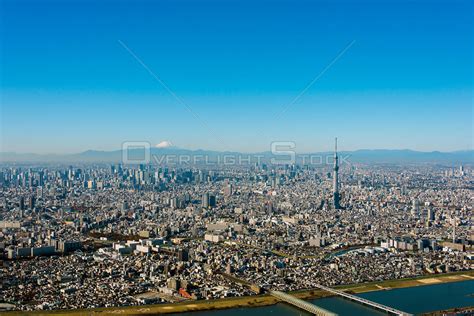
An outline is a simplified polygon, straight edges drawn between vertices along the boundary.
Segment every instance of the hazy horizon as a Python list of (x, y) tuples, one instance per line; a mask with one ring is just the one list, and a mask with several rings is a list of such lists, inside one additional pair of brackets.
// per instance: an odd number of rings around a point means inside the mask
[[(339, 148), (339, 152), (371, 151), (410, 151), (422, 153), (431, 153), (436, 152), (445, 153), (470, 152), (474, 150), (474, 149), (462, 149), (446, 151), (440, 150), (417, 150), (409, 148), (357, 148), (349, 149)], [(70, 155), (81, 154), (87, 152), (110, 152), (123, 150), (121, 148), (105, 149), (99, 149), (92, 148), (83, 150), (68, 152), (42, 152), (20, 151), (0, 151), (0, 154), (12, 153), (13, 154), (26, 155), (30, 154), (35, 155), (45, 155), (43, 156), (52, 155)], [(271, 148), (270, 143), (267, 149), (252, 151), (230, 150), (222, 150), (210, 148), (203, 148), (199, 147), (193, 148), (187, 148), (180, 146), (175, 146), (164, 148), (157, 147), (151, 143), (151, 149), (162, 149), (169, 150), (173, 149), (180, 150), (199, 151), (224, 152), (233, 152), (245, 154), (259, 153), (266, 152), (270, 152)], [(308, 151), (302, 151), (298, 150), (298, 146), (295, 147), (295, 152), (303, 154), (306, 153), (318, 153), (333, 152), (335, 148), (320, 149), (316, 149)]]

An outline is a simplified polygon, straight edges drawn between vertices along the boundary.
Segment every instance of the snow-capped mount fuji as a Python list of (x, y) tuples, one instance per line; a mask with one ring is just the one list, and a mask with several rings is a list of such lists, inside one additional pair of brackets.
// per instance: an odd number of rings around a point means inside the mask
[(172, 142), (165, 140), (163, 141), (162, 141), (154, 146), (154, 148), (161, 148), (159, 149), (168, 148), (174, 148), (172, 147), (176, 148), (172, 143)]

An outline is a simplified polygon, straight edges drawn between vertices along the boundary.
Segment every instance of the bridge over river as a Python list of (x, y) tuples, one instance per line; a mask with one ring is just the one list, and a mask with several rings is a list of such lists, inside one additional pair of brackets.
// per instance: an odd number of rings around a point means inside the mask
[(404, 312), (388, 306), (368, 300), (348, 293), (330, 288), (322, 285), (317, 284), (315, 287), (320, 289), (343, 297), (357, 302), (374, 308), (394, 315), (407, 316), (411, 315), (411, 314)]
[[(316, 315), (338, 315), (330, 311), (286, 293), (279, 291), (274, 291), (260, 286), (221, 271), (216, 271), (216, 272), (233, 281), (244, 285), (252, 289), (257, 293), (266, 292), (280, 300), (306, 311)], [(388, 306), (365, 299), (345, 292), (327, 287), (322, 285), (316, 284), (314, 287), (359, 303), (393, 315), (410, 316), (411, 314), (404, 312)]]
[(270, 294), (278, 299), (287, 303), (295, 306), (306, 311), (316, 315), (327, 316), (333, 316), (338, 315), (327, 310), (317, 306), (313, 304), (283, 292), (277, 291), (269, 291)]
[[(278, 291), (269, 291), (269, 295), (270, 294), (280, 300), (316, 315), (327, 316), (338, 315), (314, 304), (308, 302), (286, 293)], [(353, 295), (318, 284), (315, 287), (324, 291), (330, 292), (330, 293), (341, 296), (347, 299), (349, 299), (387, 313), (387, 314), (403, 316), (410, 316), (411, 314), (407, 313), (385, 305), (378, 303)]]

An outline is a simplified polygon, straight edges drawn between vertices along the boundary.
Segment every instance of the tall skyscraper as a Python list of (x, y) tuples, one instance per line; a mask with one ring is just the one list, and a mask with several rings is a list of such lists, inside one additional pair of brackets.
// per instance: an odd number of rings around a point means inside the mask
[(209, 204), (210, 194), (208, 193), (204, 193), (202, 197), (202, 201), (201, 203), (203, 208), (205, 208), (205, 209), (209, 208)]
[(412, 208), (411, 212), (414, 217), (419, 215), (419, 201), (416, 199), (415, 198), (412, 202)]
[(216, 196), (208, 192), (206, 193), (204, 193), (202, 197), (202, 207), (207, 209), (212, 208), (216, 206)]
[(227, 196), (231, 196), (233, 193), (233, 188), (232, 184), (227, 183), (224, 187), (224, 195)]
[[(452, 225), (453, 223), (452, 232), (452, 242), (455, 243), (456, 243), (456, 218), (454, 214), (452, 216)], [(454, 210), (453, 213), (455, 212)]]
[(338, 164), (337, 145), (337, 136), (335, 139), (335, 143), (334, 164), (334, 169), (333, 174), (334, 172), (333, 179), (333, 204), (335, 209), (340, 209), (340, 195), (339, 191), (338, 172), (339, 168)]
[(21, 210), (25, 210), (25, 202), (24, 197), (20, 197), (19, 205), (20, 209)]
[(34, 195), (31, 195), (29, 198), (29, 207), (32, 211), (35, 207), (36, 201), (36, 199)]
[(428, 221), (434, 221), (435, 219), (435, 212), (434, 210), (430, 208), (428, 211)]

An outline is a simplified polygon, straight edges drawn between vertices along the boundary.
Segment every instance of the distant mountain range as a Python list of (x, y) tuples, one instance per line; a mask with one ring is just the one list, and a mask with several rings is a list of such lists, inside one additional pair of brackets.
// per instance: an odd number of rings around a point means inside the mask
[[(372, 150), (362, 149), (354, 151), (343, 151), (339, 153), (340, 157), (350, 162), (365, 163), (432, 163), (455, 164), (470, 164), (474, 163), (474, 150), (447, 152), (431, 151), (433, 152), (424, 152), (409, 150), (392, 150), (378, 149)], [(0, 153), (0, 162), (77, 162), (106, 162), (117, 163), (122, 161), (122, 150), (104, 151), (90, 150), (75, 154), (42, 154), (24, 153), (4, 152)], [(279, 158), (270, 152), (248, 153), (212, 151), (210, 150), (190, 150), (173, 147), (167, 147), (163, 148), (151, 148), (151, 156), (157, 157), (158, 161), (165, 162), (162, 157), (166, 156), (177, 161), (177, 157), (182, 156), (198, 157), (200, 161), (207, 159), (210, 161), (222, 160), (225, 156), (230, 157), (259, 157), (264, 161), (273, 158)], [(330, 152), (316, 152), (314, 153), (296, 153), (297, 161), (301, 162), (302, 157), (315, 156), (325, 157), (334, 153)], [(141, 152), (135, 149), (128, 152), (131, 157), (136, 156), (141, 156)]]

